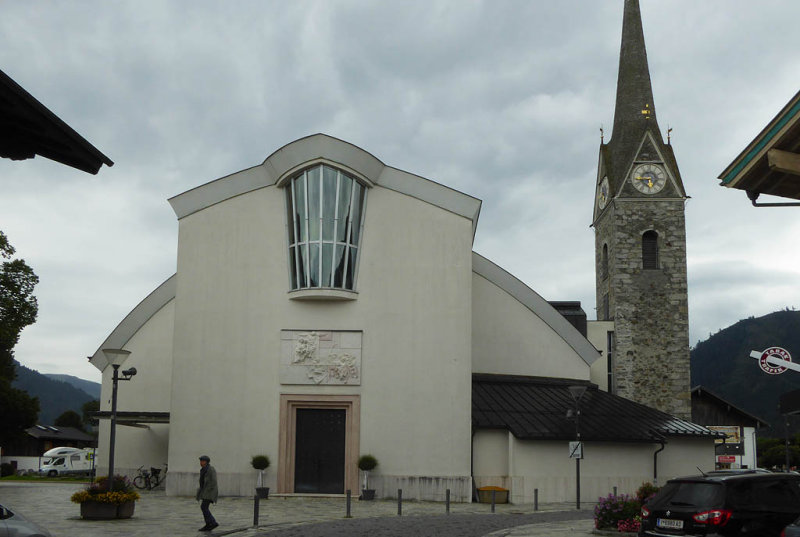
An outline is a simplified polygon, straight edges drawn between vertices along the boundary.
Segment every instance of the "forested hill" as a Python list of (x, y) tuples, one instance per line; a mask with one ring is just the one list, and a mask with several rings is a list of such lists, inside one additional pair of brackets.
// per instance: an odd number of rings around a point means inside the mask
[[(691, 352), (691, 377), (692, 386), (702, 385), (742, 409), (769, 422), (773, 430), (759, 431), (760, 436), (780, 436), (784, 434), (783, 421), (778, 411), (779, 396), (788, 391), (800, 389), (800, 372), (788, 371), (779, 375), (769, 375), (761, 371), (757, 361), (749, 356), (752, 350), (760, 351), (770, 347), (781, 347), (790, 352), (793, 362), (800, 362), (800, 311), (777, 311), (759, 318), (748, 318), (718, 332), (705, 341), (699, 343)], [(793, 418), (794, 430), (800, 429), (800, 419)]]
[(52, 425), (57, 417), (67, 410), (72, 410), (81, 415), (83, 404), (96, 398), (85, 391), (63, 381), (52, 379), (34, 370), (28, 368), (16, 362), (17, 379), (13, 380), (13, 387), (27, 391), (29, 395), (39, 397), (40, 409), (38, 420), (39, 424)]

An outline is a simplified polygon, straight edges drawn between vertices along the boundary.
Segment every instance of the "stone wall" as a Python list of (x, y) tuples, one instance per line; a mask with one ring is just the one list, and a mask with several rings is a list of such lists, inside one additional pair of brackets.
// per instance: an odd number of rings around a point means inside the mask
[[(652, 199), (648, 200), (615, 200), (614, 205), (597, 223), (598, 319), (602, 319), (600, 309), (604, 292), (608, 290), (609, 309), (615, 323), (614, 384), (616, 394), (685, 419), (691, 418), (687, 280), (686, 269), (686, 239), (683, 200)], [(642, 270), (641, 235), (650, 229), (658, 233), (659, 269)], [(609, 277), (602, 281), (599, 268), (603, 243), (609, 245)]]

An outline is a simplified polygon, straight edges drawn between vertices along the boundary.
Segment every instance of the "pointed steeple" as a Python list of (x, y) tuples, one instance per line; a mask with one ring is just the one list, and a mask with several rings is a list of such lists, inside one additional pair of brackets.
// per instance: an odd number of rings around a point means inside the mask
[[(625, 0), (622, 31), (614, 122), (611, 138), (607, 144), (601, 144), (601, 159), (603, 174), (608, 176), (611, 197), (619, 193), (635, 160), (659, 160), (659, 155), (675, 179), (679, 195), (686, 196), (671, 145), (665, 144), (657, 122), (641, 16), (639, 0)], [(652, 144), (646, 138), (648, 131), (652, 137)]]
[(654, 102), (640, 11), (639, 0), (625, 0), (617, 88), (616, 104), (612, 140), (618, 138), (634, 131), (638, 138), (644, 128), (651, 126), (658, 132)]

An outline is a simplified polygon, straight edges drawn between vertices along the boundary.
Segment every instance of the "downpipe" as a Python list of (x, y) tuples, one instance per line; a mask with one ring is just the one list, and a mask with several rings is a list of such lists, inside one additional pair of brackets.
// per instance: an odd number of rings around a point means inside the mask
[(658, 442), (660, 443), (661, 447), (654, 452), (653, 457), (654, 462), (653, 463), (653, 484), (658, 486), (658, 454), (664, 450), (666, 442), (662, 440)]

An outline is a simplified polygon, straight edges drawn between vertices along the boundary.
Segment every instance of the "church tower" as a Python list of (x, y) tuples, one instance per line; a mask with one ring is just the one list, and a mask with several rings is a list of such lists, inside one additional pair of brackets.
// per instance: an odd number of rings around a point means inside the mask
[(595, 238), (597, 320), (614, 322), (613, 343), (609, 357), (610, 388), (613, 393), (685, 419), (691, 416), (685, 216), (684, 208), (687, 197), (671, 144), (664, 142), (657, 122), (638, 0), (625, 0), (614, 123), (610, 141), (600, 146), (593, 219)]

